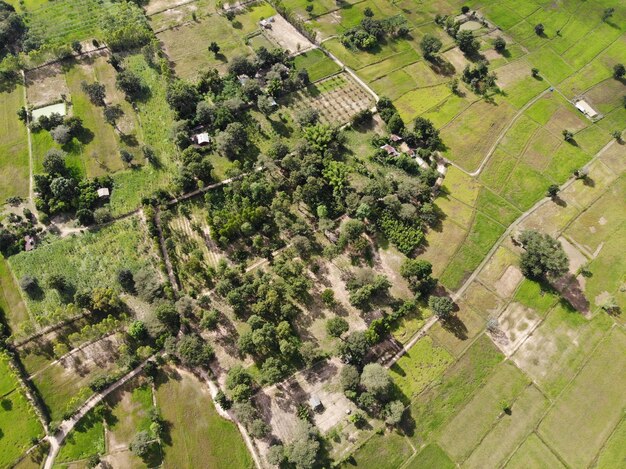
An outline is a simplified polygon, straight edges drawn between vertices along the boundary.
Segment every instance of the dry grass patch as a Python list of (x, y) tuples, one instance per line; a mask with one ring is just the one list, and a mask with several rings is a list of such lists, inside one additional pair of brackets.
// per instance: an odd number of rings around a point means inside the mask
[(44, 106), (53, 102), (60, 100), (62, 95), (70, 97), (69, 89), (66, 82), (63, 68), (61, 64), (57, 63), (33, 70), (26, 73), (27, 98), (29, 105), (35, 108)]
[(507, 357), (512, 355), (533, 331), (541, 321), (541, 317), (532, 309), (525, 306), (519, 303), (512, 302), (498, 318), (498, 330), (490, 334), (495, 343)]

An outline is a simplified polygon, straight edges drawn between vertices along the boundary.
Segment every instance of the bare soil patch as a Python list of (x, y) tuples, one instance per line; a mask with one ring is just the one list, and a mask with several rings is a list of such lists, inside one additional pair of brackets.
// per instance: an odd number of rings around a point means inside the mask
[(471, 64), (457, 46), (454, 48), (442, 54), (442, 55), (448, 62), (452, 64), (457, 72), (462, 71), (466, 65)]
[(63, 94), (69, 99), (70, 93), (65, 78), (64, 73), (60, 64), (52, 64), (35, 70), (29, 71), (25, 74), (27, 90), (27, 99), (30, 106), (35, 107), (40, 107), (60, 100)]
[(286, 442), (292, 441), (294, 431), (298, 424), (297, 409), (300, 404), (306, 404), (312, 395), (317, 397), (322, 404), (323, 408), (313, 414), (313, 420), (323, 435), (345, 418), (347, 409), (353, 412), (356, 408), (353, 403), (346, 398), (337, 385), (338, 377), (343, 365), (339, 359), (334, 358), (326, 362), (321, 363), (308, 370), (297, 373), (286, 381), (258, 393), (255, 397), (256, 405), (266, 422), (271, 425), (273, 435)]
[(503, 298), (507, 298), (511, 296), (523, 278), (523, 274), (517, 266), (510, 265), (505, 271), (497, 282), (495, 282), (494, 286), (499, 295)]
[(570, 261), (569, 266), (569, 272), (574, 275), (578, 270), (581, 267), (587, 263), (587, 259), (585, 255), (575, 246), (568, 240), (562, 236), (558, 240), (562, 245), (565, 252), (569, 258)]
[[(516, 61), (499, 68), (497, 69), (497, 85), (501, 88), (506, 88), (514, 84), (531, 75), (531, 67), (524, 61)], [(499, 59), (499, 54), (496, 53), (498, 57)]]
[(274, 21), (271, 24), (271, 28), (262, 30), (269, 40), (277, 44), (283, 49), (293, 53), (299, 53), (316, 47), (309, 40), (300, 33), (288, 22), (280, 15), (277, 14), (272, 17)]
[(533, 331), (541, 321), (541, 318), (536, 314), (534, 310), (518, 303), (511, 303), (501, 315), (498, 319), (499, 325), (497, 332), (489, 334), (494, 342), (502, 351), (507, 357), (511, 356), (524, 341)]
[(587, 127), (587, 123), (577, 114), (567, 108), (561, 107), (555, 112), (546, 125), (546, 128), (554, 134), (560, 136), (563, 129), (565, 129), (576, 132)]

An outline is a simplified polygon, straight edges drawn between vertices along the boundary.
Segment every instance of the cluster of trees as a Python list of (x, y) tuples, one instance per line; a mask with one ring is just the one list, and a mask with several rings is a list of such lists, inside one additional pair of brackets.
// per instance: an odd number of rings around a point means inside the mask
[(532, 230), (525, 230), (520, 235), (518, 240), (524, 248), (520, 261), (520, 266), (524, 275), (531, 279), (544, 280), (552, 280), (557, 279), (565, 274), (568, 270), (569, 260), (560, 242), (549, 235)]
[(461, 23), (457, 22), (454, 16), (442, 15), (435, 15), (435, 23), (442, 27), (452, 38), (454, 38), (460, 50), (465, 54), (469, 56), (477, 54), (480, 48), (480, 43), (474, 36), (472, 30), (460, 30)]
[[(49, 116), (43, 115), (39, 117), (37, 121), (30, 121), (30, 127), (33, 132), (38, 132), (42, 130), (49, 131), (52, 137), (58, 144), (63, 145), (67, 144), (74, 138), (83, 141), (89, 138), (91, 134), (89, 130), (84, 128), (82, 120), (76, 116), (70, 116), (64, 117), (57, 113), (53, 113)], [(18, 118), (26, 124), (31, 118), (31, 111), (23, 107), (17, 111)]]
[[(378, 363), (371, 363), (364, 366), (361, 370), (353, 365), (345, 365), (342, 369), (340, 375), (340, 383), (345, 395), (356, 403), (358, 407), (369, 415), (384, 419), (387, 424), (391, 426), (398, 425), (401, 421), (405, 408), (401, 401), (394, 399), (394, 386), (387, 370)], [(365, 423), (365, 415), (358, 411), (349, 418), (358, 426)]]
[(134, 2), (118, 2), (116, 8), (110, 9), (104, 18), (100, 27), (102, 31), (104, 40), (110, 49), (116, 52), (138, 48), (147, 44), (154, 38), (152, 31), (142, 10)]
[(16, 12), (14, 7), (5, 1), (0, 1), (0, 61), (10, 54), (15, 55), (23, 48), (28, 29), (23, 17)]
[(0, 224), (0, 252), (7, 257), (23, 250), (25, 244), (23, 239), (27, 236), (36, 237), (40, 231), (40, 228), (37, 228), (33, 214), (27, 207), (23, 211), (23, 216), (13, 213), (9, 213), (5, 219)]
[(302, 419), (295, 430), (292, 441), (286, 445), (278, 444), (271, 446), (268, 452), (267, 458), (269, 463), (282, 467), (284, 463), (287, 463), (301, 469), (311, 469), (317, 466), (320, 455), (320, 436), (317, 430), (311, 423), (306, 420)]
[(484, 94), (490, 90), (497, 89), (496, 81), (497, 77), (495, 72), (489, 72), (488, 63), (485, 61), (480, 61), (474, 65), (466, 65), (463, 71), (462, 76), (463, 82), (467, 83), (474, 92), (478, 94)]
[(386, 37), (394, 39), (408, 36), (409, 30), (407, 21), (404, 16), (400, 15), (378, 20), (371, 17), (366, 14), (358, 26), (347, 30), (340, 36), (340, 40), (343, 45), (348, 48), (355, 48), (363, 50), (372, 50)]
[(98, 209), (99, 200), (97, 192), (98, 188), (105, 188), (112, 189), (113, 182), (110, 176), (103, 176), (92, 179), (81, 179), (66, 166), (66, 155), (62, 150), (52, 149), (46, 153), (43, 163), (44, 174), (35, 174), (34, 179), (35, 189), (38, 194), (35, 203), (37, 209), (45, 215), (44, 220), (51, 215), (64, 212), (75, 212), (80, 223), (84, 225), (107, 222), (111, 218), (108, 209), (102, 207)]
[(419, 117), (414, 121), (413, 130), (409, 130), (400, 116), (392, 102), (389, 98), (381, 97), (377, 104), (377, 109), (381, 117), (387, 126), (387, 130), (391, 133), (400, 135), (411, 148), (421, 148), (432, 152), (441, 149), (443, 145), (438, 131), (432, 122), (426, 118)]

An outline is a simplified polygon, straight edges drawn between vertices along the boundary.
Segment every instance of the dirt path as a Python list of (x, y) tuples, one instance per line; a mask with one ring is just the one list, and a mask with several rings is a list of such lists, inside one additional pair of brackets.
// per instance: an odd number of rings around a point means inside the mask
[(69, 419), (63, 421), (59, 426), (57, 431), (54, 435), (50, 435), (45, 438), (50, 444), (50, 451), (47, 457), (44, 465), (44, 469), (52, 469), (57, 455), (64, 440), (80, 420), (83, 417), (109, 394), (139, 374), (147, 362), (155, 356), (153, 355), (131, 371), (102, 391), (95, 394), (85, 402), (79, 410)]
[[(27, 113), (26, 122), (27, 136), (29, 156), (29, 195), (30, 203), (33, 204), (34, 202), (34, 167), (32, 147), (32, 140), (30, 126), (30, 120)], [(26, 78), (24, 70), (21, 70), (22, 79), (24, 84), (23, 91), (24, 105), (27, 106), (27, 95)], [(32, 212), (36, 214), (36, 211)]]
[(155, 217), (155, 223), (157, 230), (159, 239), (159, 243), (161, 248), (163, 258), (171, 285), (176, 295), (179, 293), (180, 287), (177, 279), (166, 247), (162, 228), (160, 215), (160, 211), (157, 209)]

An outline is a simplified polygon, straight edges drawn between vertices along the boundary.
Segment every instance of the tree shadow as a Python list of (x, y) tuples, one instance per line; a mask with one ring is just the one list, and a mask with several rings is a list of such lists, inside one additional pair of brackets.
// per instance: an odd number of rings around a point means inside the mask
[(136, 135), (132, 134), (128, 134), (120, 133), (120, 140), (126, 145), (130, 147), (137, 147), (139, 144)]
[(442, 327), (447, 331), (453, 334), (460, 340), (467, 340), (468, 336), (468, 329), (460, 318), (456, 315), (451, 315), (445, 319), (441, 320)]

